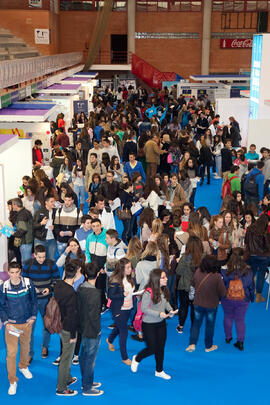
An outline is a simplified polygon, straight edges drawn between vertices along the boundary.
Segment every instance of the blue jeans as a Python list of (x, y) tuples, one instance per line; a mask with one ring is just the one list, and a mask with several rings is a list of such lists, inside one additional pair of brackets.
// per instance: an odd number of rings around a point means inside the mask
[(130, 314), (130, 310), (120, 310), (120, 314), (114, 315), (113, 318), (114, 322), (116, 326), (113, 330), (108, 338), (109, 343), (113, 343), (114, 339), (119, 335), (120, 350), (121, 354), (122, 360), (127, 360), (128, 358), (126, 347), (126, 343), (128, 334), (128, 321)]
[[(46, 311), (46, 307), (49, 301), (49, 298), (45, 298), (41, 299), (38, 299), (37, 301), (38, 307), (38, 311), (40, 314), (42, 318), (44, 318)], [(51, 336), (47, 329), (46, 329), (44, 325), (43, 334), (43, 340), (42, 347), (48, 349), (50, 340), (50, 336)], [(34, 333), (36, 322), (34, 322), (32, 326), (31, 338), (30, 345), (30, 350), (29, 355), (32, 359), (34, 355)]]
[(204, 317), (206, 317), (205, 338), (205, 348), (207, 349), (213, 346), (213, 339), (215, 323), (217, 311), (217, 308), (206, 308), (194, 305), (194, 320), (191, 328), (190, 337), (190, 345), (196, 345), (199, 336), (200, 330), (202, 323)]
[(195, 197), (195, 196), (197, 188), (193, 188), (192, 191), (189, 201), (191, 201), (189, 202), (193, 204), (194, 207), (195, 203), (194, 205)]
[(55, 239), (44, 240), (44, 241), (35, 238), (34, 242), (34, 246), (41, 245), (45, 247), (46, 249), (46, 258), (51, 260), (54, 261), (55, 259), (56, 247), (56, 243)]
[(67, 243), (65, 243), (57, 241), (57, 248), (59, 256), (60, 257), (62, 253), (63, 253), (67, 246)]
[(265, 256), (250, 256), (250, 264), (253, 271), (254, 276), (256, 276), (256, 292), (260, 294), (262, 293), (264, 284), (265, 276), (269, 262), (269, 257)]
[(122, 220), (123, 226), (122, 239), (124, 243), (128, 244), (130, 239), (131, 239), (133, 233), (133, 229), (134, 223), (136, 219), (136, 217), (132, 215), (130, 219)]
[(177, 307), (176, 302), (177, 302), (176, 297), (175, 285), (176, 279), (176, 274), (170, 274), (172, 275), (168, 275), (168, 279), (167, 286), (169, 290), (170, 294), (170, 303), (173, 308), (176, 307)]
[(21, 260), (22, 265), (24, 265), (26, 261), (30, 260), (32, 255), (32, 244), (23, 244), (20, 246)]
[(82, 386), (83, 392), (90, 391), (93, 385), (94, 377), (94, 371), (95, 363), (99, 348), (101, 339), (101, 334), (96, 339), (90, 338), (82, 337), (81, 344), (81, 349), (79, 357), (80, 368), (81, 372), (82, 380)]
[(78, 198), (78, 201), (80, 201), (80, 204), (84, 204), (85, 202), (86, 191), (84, 186), (80, 186), (74, 185), (74, 191), (76, 194)]

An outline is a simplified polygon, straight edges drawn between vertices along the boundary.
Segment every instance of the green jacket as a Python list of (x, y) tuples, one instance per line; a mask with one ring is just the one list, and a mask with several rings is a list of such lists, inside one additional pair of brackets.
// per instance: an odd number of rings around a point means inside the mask
[(231, 178), (236, 176), (236, 178), (232, 180), (231, 181), (231, 193), (233, 194), (234, 191), (240, 191), (241, 193), (241, 182), (239, 178), (233, 173), (229, 173), (228, 175), (228, 179), (232, 179)]
[(15, 220), (16, 230), (14, 234), (14, 238), (20, 238), (21, 240), (21, 244), (32, 244), (33, 240), (33, 219), (32, 215), (27, 209), (23, 208), (16, 214)]
[(193, 263), (191, 255), (186, 255), (184, 254), (181, 258), (176, 269), (176, 274), (181, 277), (180, 278), (179, 280), (177, 289), (180, 290), (184, 290), (188, 292), (190, 288), (192, 279), (195, 271), (195, 267)]

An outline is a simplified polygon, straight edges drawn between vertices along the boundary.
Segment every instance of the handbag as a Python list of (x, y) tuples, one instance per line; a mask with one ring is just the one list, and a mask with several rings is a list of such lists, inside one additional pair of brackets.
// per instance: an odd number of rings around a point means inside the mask
[(173, 162), (173, 154), (174, 153), (170, 152), (167, 157), (167, 162), (168, 164), (172, 164)]
[(131, 219), (131, 213), (129, 209), (125, 209), (121, 208), (122, 209), (117, 208), (117, 216), (119, 220), (124, 220)]

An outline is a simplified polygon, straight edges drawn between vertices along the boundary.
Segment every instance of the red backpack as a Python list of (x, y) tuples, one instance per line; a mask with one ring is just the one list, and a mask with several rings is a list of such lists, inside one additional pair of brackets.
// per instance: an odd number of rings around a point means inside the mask
[[(133, 324), (135, 331), (139, 332), (142, 331), (142, 322), (145, 315), (142, 311), (141, 306), (142, 300), (140, 300), (138, 306), (136, 314), (134, 319)], [(151, 300), (153, 298), (153, 294), (151, 289), (150, 288), (146, 288), (148, 289), (144, 290), (150, 292), (151, 296)], [(151, 306), (151, 302), (150, 304), (149, 308)]]
[(228, 180), (228, 175), (222, 187), (222, 198), (223, 200), (226, 195), (232, 196), (230, 195), (232, 195), (231, 188), (231, 181), (236, 178), (238, 177), (236, 176), (234, 176), (229, 179)]

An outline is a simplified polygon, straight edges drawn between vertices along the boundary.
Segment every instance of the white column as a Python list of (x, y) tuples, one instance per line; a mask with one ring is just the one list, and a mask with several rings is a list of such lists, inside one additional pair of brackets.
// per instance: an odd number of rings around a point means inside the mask
[(204, 75), (208, 75), (209, 73), (210, 52), (211, 36), (211, 24), (212, 4), (212, 0), (204, 0), (203, 5), (203, 23), (202, 44), (202, 48), (201, 69), (201, 74)]
[(128, 8), (127, 7), (128, 21), (128, 52), (131, 53), (135, 53), (135, 31), (136, 11), (136, 1), (134, 0), (128, 0), (127, 4)]

